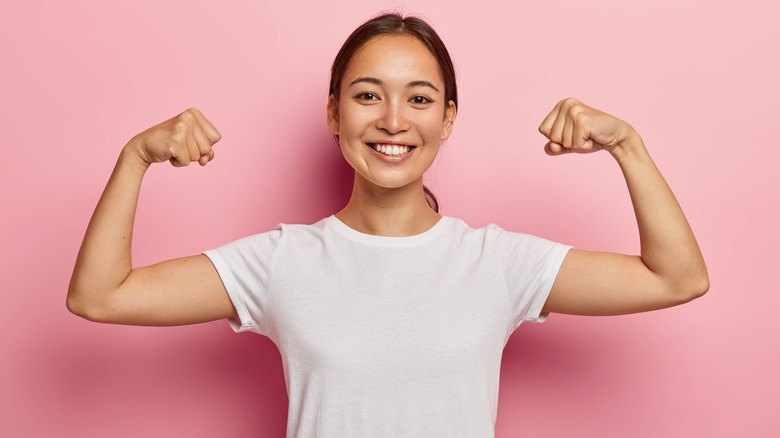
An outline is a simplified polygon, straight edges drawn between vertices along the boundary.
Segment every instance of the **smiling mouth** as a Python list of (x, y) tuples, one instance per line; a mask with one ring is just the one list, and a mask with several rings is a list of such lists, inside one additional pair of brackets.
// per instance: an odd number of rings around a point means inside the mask
[(416, 146), (400, 145), (389, 145), (374, 143), (367, 145), (376, 151), (385, 155), (392, 156), (400, 156), (405, 155), (411, 152)]

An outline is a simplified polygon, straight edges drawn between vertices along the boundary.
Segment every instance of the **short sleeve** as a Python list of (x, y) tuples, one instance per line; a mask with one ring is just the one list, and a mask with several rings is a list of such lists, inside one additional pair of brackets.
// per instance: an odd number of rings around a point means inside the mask
[(489, 225), (487, 232), (494, 239), (499, 258), (502, 264), (506, 281), (514, 319), (514, 330), (523, 322), (543, 322), (548, 314), (542, 314), (542, 310), (564, 259), (571, 247), (542, 238), (525, 234), (506, 231), (495, 225)]
[(278, 229), (273, 231), (247, 237), (202, 253), (209, 258), (216, 269), (226, 289), (238, 316), (238, 320), (230, 319), (229, 323), (235, 332), (251, 331), (261, 334), (268, 335), (265, 315), (267, 311), (268, 290), (282, 232)]

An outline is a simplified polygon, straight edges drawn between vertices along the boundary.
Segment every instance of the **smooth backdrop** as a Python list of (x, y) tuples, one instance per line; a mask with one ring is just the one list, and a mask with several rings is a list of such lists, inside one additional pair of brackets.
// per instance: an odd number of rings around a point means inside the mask
[(347, 200), (352, 178), (324, 124), (328, 75), (331, 59), (352, 29), (382, 9), (398, 9), (428, 18), (448, 44), (456, 64), (460, 89), (460, 109), (454, 132), (426, 179), (447, 215), (461, 217), (473, 226), (498, 225), (589, 249), (638, 253), (638, 241), (631, 206), (619, 170), (608, 154), (547, 158), (537, 126), (556, 102), (569, 95), (628, 121), (639, 131), (684, 208), (708, 261), (712, 286), (707, 296), (679, 308), (607, 319), (552, 315), (545, 324), (522, 326), (507, 345), (503, 362), (497, 437), (688, 437), (779, 436), (778, 334), (778, 197), (779, 7), (777, 1), (687, 1), (565, 0), (481, 2), (338, 0), (325, 2), (195, 1), (42, 1), (4, 2), (0, 8), (0, 217), (2, 302), (0, 314), (0, 437), (147, 437), (282, 436), (286, 420), (286, 396), (279, 355), (269, 339), (250, 334), (234, 335), (224, 321), (188, 327), (148, 328), (97, 325), (68, 314), (64, 304), (69, 277), (85, 227), (120, 150), (133, 135), (192, 106), (199, 107), (223, 134), (215, 160), (205, 168), (153, 166), (144, 183), (135, 232), (134, 260), (139, 265), (198, 252), (283, 223), (311, 223), (338, 210)]

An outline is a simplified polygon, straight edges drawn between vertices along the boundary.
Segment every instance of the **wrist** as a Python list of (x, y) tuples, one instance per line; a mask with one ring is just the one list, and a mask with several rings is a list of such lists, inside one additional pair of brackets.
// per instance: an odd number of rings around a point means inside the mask
[(627, 133), (624, 138), (614, 147), (609, 150), (610, 154), (620, 163), (632, 157), (636, 157), (644, 155), (647, 155), (647, 151), (642, 139), (636, 131), (630, 126), (628, 126)]
[(141, 146), (135, 137), (129, 141), (122, 150), (119, 157), (118, 165), (125, 165), (142, 174), (144, 174), (151, 164), (143, 155)]

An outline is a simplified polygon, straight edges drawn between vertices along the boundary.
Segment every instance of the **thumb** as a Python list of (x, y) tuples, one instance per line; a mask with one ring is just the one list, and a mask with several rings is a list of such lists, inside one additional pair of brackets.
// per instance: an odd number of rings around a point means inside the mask
[(554, 142), (550, 141), (545, 146), (544, 150), (547, 155), (554, 156), (566, 154), (571, 152), (571, 150), (566, 148), (559, 144)]
[(591, 130), (589, 125), (585, 123), (579, 123), (575, 125), (574, 130), (572, 137), (572, 149), (576, 151), (587, 152), (592, 151), (593, 147), (593, 142), (590, 137), (591, 137)]

